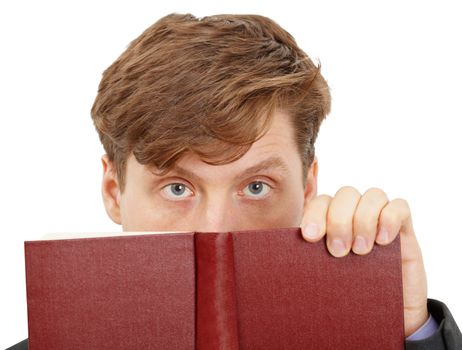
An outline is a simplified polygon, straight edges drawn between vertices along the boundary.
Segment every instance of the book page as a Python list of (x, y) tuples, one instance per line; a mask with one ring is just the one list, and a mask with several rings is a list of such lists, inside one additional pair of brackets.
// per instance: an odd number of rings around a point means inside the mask
[(190, 231), (133, 231), (129, 232), (128, 230), (124, 232), (74, 232), (76, 233), (68, 232), (62, 232), (48, 233), (42, 236), (39, 240), (47, 240), (70, 239), (86, 238), (103, 237), (126, 236), (140, 235), (155, 234), (182, 233), (186, 233)]

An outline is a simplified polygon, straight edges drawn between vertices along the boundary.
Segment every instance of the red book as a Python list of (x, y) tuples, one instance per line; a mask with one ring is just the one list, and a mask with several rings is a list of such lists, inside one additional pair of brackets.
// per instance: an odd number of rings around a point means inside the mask
[(361, 257), (351, 252), (344, 258), (336, 258), (328, 252), (325, 239), (315, 243), (305, 242), (298, 228), (213, 233), (203, 232), (154, 233), (150, 232), (117, 233), (112, 236), (25, 241), (29, 346), (30, 350), (79, 349), (300, 349), (346, 350), (371, 349), (403, 350), (405, 345), (400, 243), (399, 236), (388, 246), (375, 245), (371, 253)]

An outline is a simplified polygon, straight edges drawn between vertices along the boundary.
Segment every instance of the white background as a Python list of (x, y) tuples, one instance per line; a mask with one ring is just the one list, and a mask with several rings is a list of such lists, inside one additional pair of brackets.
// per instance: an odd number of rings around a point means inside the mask
[(373, 186), (382, 188), (390, 198), (402, 197), (409, 202), (418, 239), (423, 252), (428, 281), (428, 296), (445, 302), (461, 327), (462, 321), (462, 286), (460, 280), (462, 262), (461, 189), (462, 112), (461, 101), (462, 62), (461, 45), (462, 21), (458, 1), (337, 1), (285, 1), (274, 2), (234, 1), (227, 5), (212, 1), (127, 1), (87, 2), (39, 1), (5, 1), (0, 3), (0, 187), (1, 244), (0, 249), (1, 282), (0, 315), (0, 349), (10, 346), (27, 337), (27, 313), (24, 262), (24, 240), (37, 239), (49, 232), (71, 232), (122, 231), (108, 217), (103, 206), (100, 189), (102, 174), (101, 156), (104, 152), (90, 118), (90, 111), (102, 73), (143, 30), (160, 18), (172, 12), (191, 13), (198, 17), (222, 13), (256, 13), (272, 18), (293, 35), (303, 50), (322, 65), (322, 73), (332, 89), (332, 111), (321, 127), (316, 147), (319, 164), (319, 193), (334, 194), (341, 186), (352, 185), (362, 192)]

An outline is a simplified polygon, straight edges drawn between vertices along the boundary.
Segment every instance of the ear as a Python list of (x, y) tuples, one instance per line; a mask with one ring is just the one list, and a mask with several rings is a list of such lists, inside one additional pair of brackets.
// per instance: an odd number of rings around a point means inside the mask
[(106, 153), (101, 158), (103, 166), (102, 193), (103, 200), (106, 211), (111, 220), (117, 224), (121, 225), (120, 204), (120, 192), (117, 178), (115, 168), (114, 170), (113, 164), (108, 157)]
[(318, 165), (318, 161), (316, 156), (314, 156), (314, 158), (307, 172), (307, 175), (305, 183), (305, 190), (304, 192), (305, 204), (317, 196), (317, 185)]

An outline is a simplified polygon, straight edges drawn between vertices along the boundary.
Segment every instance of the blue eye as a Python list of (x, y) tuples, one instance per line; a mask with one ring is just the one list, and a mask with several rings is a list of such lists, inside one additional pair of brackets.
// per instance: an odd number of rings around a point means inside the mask
[(174, 199), (179, 199), (188, 197), (193, 194), (192, 193), (192, 192), (185, 184), (181, 183), (172, 183), (162, 188), (162, 192), (169, 198)]
[(244, 189), (244, 191), (243, 192), (251, 197), (260, 198), (262, 198), (266, 196), (270, 189), (269, 185), (261, 181), (255, 181), (251, 183)]

